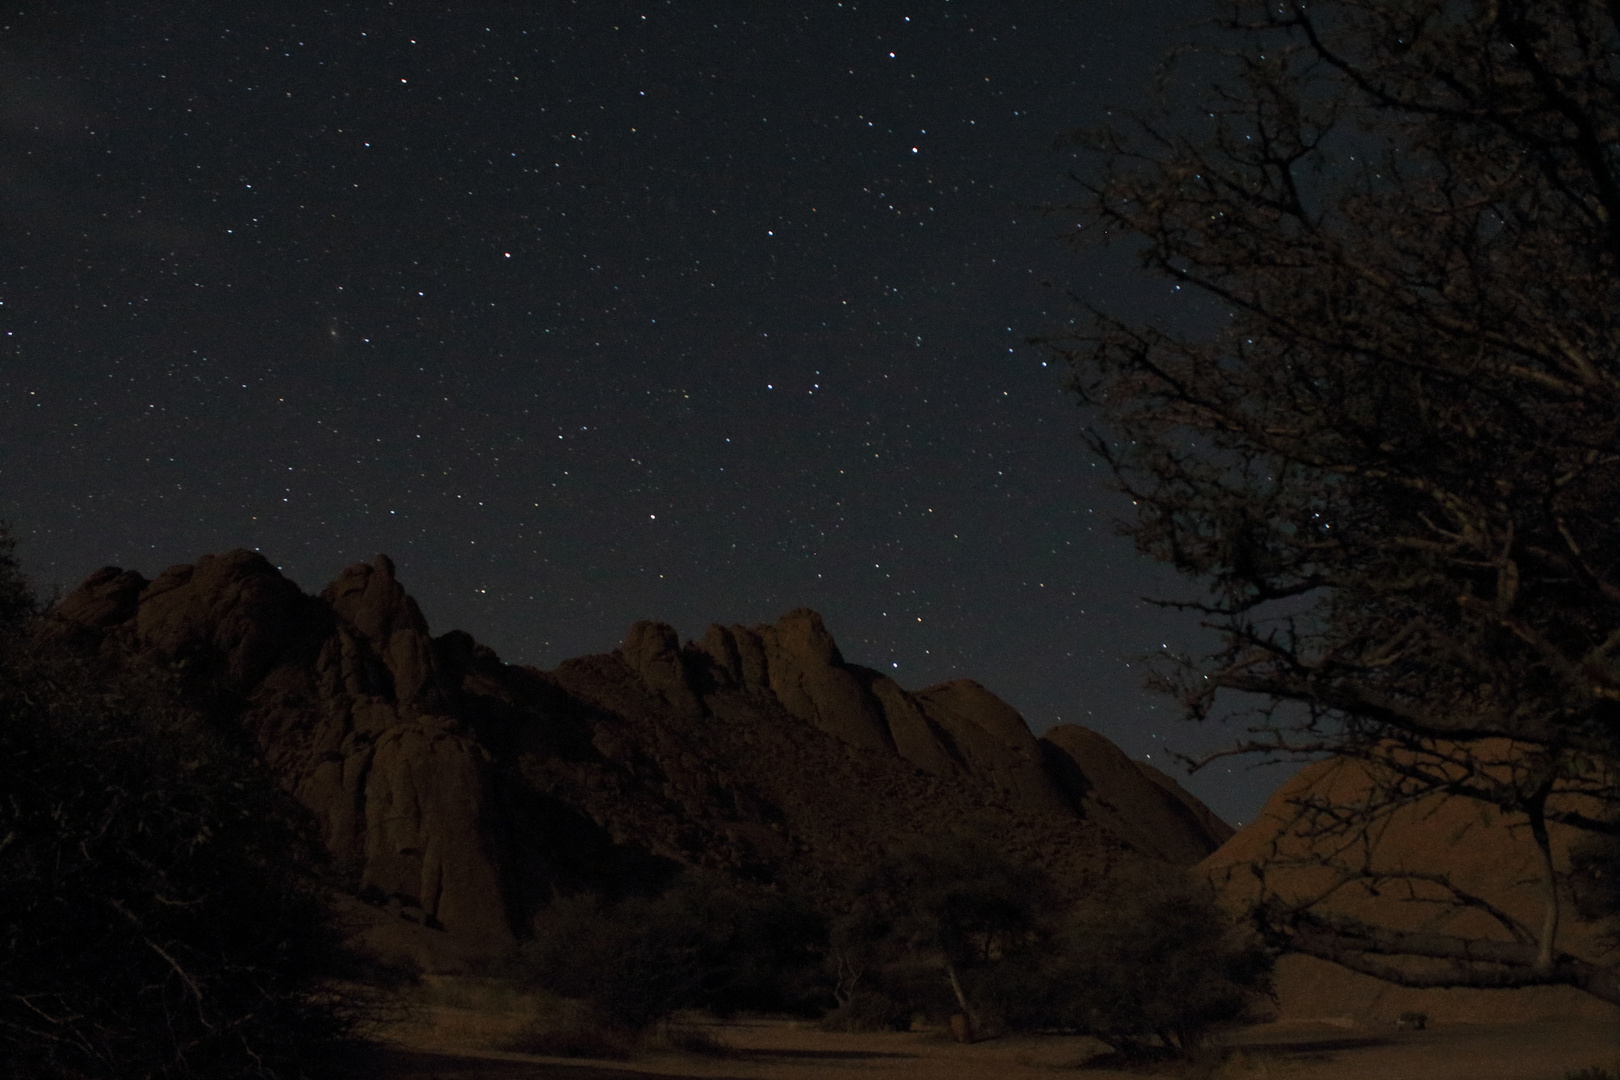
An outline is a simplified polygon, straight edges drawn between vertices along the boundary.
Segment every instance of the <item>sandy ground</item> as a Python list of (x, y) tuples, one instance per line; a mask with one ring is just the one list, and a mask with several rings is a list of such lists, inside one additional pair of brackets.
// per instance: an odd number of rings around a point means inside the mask
[[(1002, 1038), (962, 1047), (940, 1033), (830, 1034), (787, 1021), (758, 1020), (711, 1024), (709, 1031), (732, 1049), (724, 1058), (671, 1053), (646, 1055), (629, 1062), (592, 1061), (428, 1046), (401, 1041), (385, 1052), (388, 1080), (659, 1080), (663, 1078), (734, 1078), (738, 1080), (823, 1080), (839, 1076), (873, 1080), (1047, 1080), (1065, 1074), (1088, 1079), (1188, 1077), (1187, 1071), (1125, 1072), (1086, 1065), (1100, 1047), (1089, 1039), (1056, 1036)], [(1232, 1034), (1233, 1056), (1213, 1074), (1219, 1080), (1548, 1080), (1563, 1080), (1570, 1071), (1598, 1065), (1620, 1073), (1620, 1032), (1599, 1022), (1571, 1022), (1515, 1025), (1442, 1025), (1420, 1032), (1379, 1031), (1309, 1023), (1263, 1025)]]

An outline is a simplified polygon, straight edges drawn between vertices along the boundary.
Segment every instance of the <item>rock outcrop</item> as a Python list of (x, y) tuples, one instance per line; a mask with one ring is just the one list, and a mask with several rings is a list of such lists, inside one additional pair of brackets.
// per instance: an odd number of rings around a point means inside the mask
[(98, 572), (56, 609), (57, 616), (106, 633), (156, 658), (182, 665), (195, 685), (230, 696), (278, 777), (319, 819), (326, 844), (364, 898), (390, 899), (423, 927), (455, 926), (460, 950), (469, 958), (494, 957), (516, 942), (502, 899), (502, 876), (490, 845), (486, 753), (451, 709), (424, 618), (394, 578), (394, 567), (386, 557), (347, 570), (317, 598), (307, 597), (259, 554), (241, 550), (168, 569), (152, 581), (110, 568)]
[(347, 569), (317, 597), (306, 596), (256, 552), (236, 551), (171, 568), (152, 580), (114, 567), (99, 571), (55, 608), (62, 623), (177, 667), (207, 707), (227, 712), (256, 740), (275, 776), (314, 814), (353, 894), (348, 904), (371, 944), (446, 971), (506, 954), (556, 896), (580, 889), (642, 889), (688, 864), (813, 894), (833, 888), (896, 844), (956, 830), (992, 830), (1004, 850), (1045, 866), (1072, 890), (1083, 890), (1120, 860), (1147, 857), (1190, 866), (1225, 838), (1218, 820), (1165, 776), (1143, 771), (1097, 734), (1067, 727), (1037, 741), (1016, 711), (978, 684), (964, 679), (910, 693), (879, 672), (846, 662), (816, 612), (800, 608), (763, 627), (713, 626), (700, 641), (683, 643), (667, 624), (637, 622), (616, 652), (566, 661), (551, 673), (510, 665), (460, 631), (434, 637), (385, 556)]
[[(1437, 932), (1487, 940), (1511, 940), (1503, 926), (1478, 907), (1459, 906), (1432, 883), (1402, 875), (1447, 876), (1455, 887), (1535, 929), (1543, 914), (1541, 859), (1523, 815), (1511, 816), (1472, 800), (1435, 795), (1390, 809), (1355, 837), (1312, 828), (1299, 808), (1315, 803), (1350, 808), (1365, 805), (1374, 786), (1366, 766), (1354, 760), (1331, 759), (1310, 765), (1276, 791), (1260, 815), (1199, 864), (1234, 909), (1243, 910), (1259, 898), (1262, 886), (1255, 869), (1264, 869), (1264, 890), (1287, 904), (1329, 895), (1317, 910), (1399, 930)], [(1434, 1021), (1498, 1022), (1588, 1017), (1620, 1021), (1620, 1009), (1569, 987), (1413, 989), (1384, 982), (1312, 957), (1285, 954), (1275, 971), (1278, 1006), (1283, 1019), (1331, 1019), (1386, 1026), (1405, 1011), (1424, 1012)], [(1599, 926), (1580, 921), (1574, 904), (1565, 902), (1558, 948), (1588, 959), (1610, 962)], [(1561, 878), (1568, 873), (1573, 830), (1554, 824), (1549, 828), (1556, 869)], [(1334, 890), (1344, 871), (1364, 868), (1386, 875), (1381, 881), (1355, 881)], [(1504, 747), (1503, 762), (1511, 759), (1511, 747)]]

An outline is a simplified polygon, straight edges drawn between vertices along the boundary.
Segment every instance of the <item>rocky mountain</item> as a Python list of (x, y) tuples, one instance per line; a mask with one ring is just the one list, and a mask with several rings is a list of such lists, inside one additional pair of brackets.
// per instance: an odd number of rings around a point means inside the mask
[(1077, 893), (1123, 859), (1150, 858), (1190, 866), (1231, 837), (1231, 829), (1166, 775), (1131, 760), (1100, 735), (1077, 726), (1059, 726), (1038, 740), (1015, 710), (970, 679), (909, 692), (878, 671), (846, 662), (816, 612), (799, 609), (763, 626), (712, 626), (700, 641), (683, 642), (667, 624), (637, 622), (614, 653), (568, 660), (551, 672), (507, 664), (460, 630), (434, 637), (385, 556), (348, 569), (317, 596), (306, 595), (257, 553), (239, 550), (168, 569), (153, 580), (113, 566), (96, 572), (54, 609), (59, 627), (178, 667), (193, 694), (251, 734), (277, 778), (313, 813), (353, 892), (348, 906), (375, 949), (411, 955), (429, 969), (452, 970), (507, 952), (555, 898), (583, 888), (609, 891), (651, 887), (682, 866), (705, 867), (743, 880), (823, 894), (897, 844), (961, 830), (989, 833), (1008, 852), (1041, 864)]
[[(1438, 794), (1408, 801), (1379, 815), (1365, 833), (1354, 837), (1321, 828), (1301, 808), (1317, 805), (1352, 808), (1366, 805), (1375, 786), (1364, 763), (1338, 758), (1313, 763), (1278, 789), (1258, 816), (1200, 864), (1234, 910), (1244, 910), (1259, 898), (1263, 887), (1255, 869), (1265, 868), (1264, 891), (1288, 905), (1324, 897), (1314, 909), (1403, 931), (1431, 931), (1487, 940), (1511, 940), (1503, 926), (1480, 906), (1459, 905), (1431, 879), (1444, 876), (1458, 889), (1531, 928), (1540, 927), (1544, 908), (1540, 854), (1523, 815), (1505, 815), (1475, 801)], [(1587, 1017), (1620, 1021), (1620, 1009), (1569, 987), (1416, 989), (1396, 986), (1309, 956), (1284, 955), (1274, 971), (1279, 1010), (1284, 1019), (1326, 1019), (1385, 1027), (1404, 1011), (1425, 1012), (1433, 1021), (1496, 1022)], [(1613, 963), (1613, 954), (1602, 925), (1581, 920), (1579, 906), (1565, 894), (1558, 948), (1590, 960)], [(1575, 830), (1552, 823), (1549, 830), (1556, 872), (1567, 885)], [(1510, 768), (1515, 750), (1505, 742), (1476, 749), (1480, 769)], [(1366, 871), (1380, 875), (1380, 880), (1348, 880)]]

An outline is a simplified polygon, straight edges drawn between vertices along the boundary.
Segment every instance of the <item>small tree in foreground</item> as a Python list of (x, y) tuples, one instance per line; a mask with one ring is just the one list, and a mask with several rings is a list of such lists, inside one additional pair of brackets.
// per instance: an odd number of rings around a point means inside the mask
[[(1213, 301), (1220, 325), (1205, 335), (1093, 311), (1083, 329), (1054, 343), (1073, 363), (1075, 389), (1097, 419), (1088, 440), (1136, 505), (1129, 531), (1141, 550), (1208, 585), (1208, 594), (1183, 604), (1222, 638), (1218, 652), (1168, 673), (1164, 683), (1201, 719), (1234, 690), (1264, 701), (1242, 751), (1275, 756), (1335, 754), (1365, 761), (1373, 789), (1358, 807), (1303, 802), (1301, 831), (1342, 849), (1393, 808), (1435, 795), (1477, 800), (1526, 825), (1542, 853), (1544, 916), (1527, 926), (1504, 917), (1501, 940), (1396, 931), (1283, 905), (1266, 908), (1269, 929), (1287, 946), (1410, 986), (1570, 985), (1620, 1003), (1620, 971), (1559, 949), (1560, 897), (1548, 825), (1620, 836), (1620, 261), (1620, 7), (1595, 0), (1233, 0), (1220, 20), (1222, 77), (1197, 100), (1079, 140), (1094, 162), (1084, 178), (1081, 240), (1133, 239), (1149, 270)], [(1487, 911), (1439, 874), (1423, 873), (1425, 886)]]
[(832, 1019), (833, 1026), (905, 1026), (914, 1014), (962, 1013), (972, 1033), (992, 1029), (999, 1024), (979, 988), (992, 973), (1027, 970), (1032, 948), (1047, 937), (1049, 917), (1059, 906), (1051, 879), (1039, 868), (1011, 861), (987, 846), (960, 837), (902, 848), (878, 864), (852, 889), (852, 910), (834, 927), (832, 960), (838, 970), (839, 1011)]

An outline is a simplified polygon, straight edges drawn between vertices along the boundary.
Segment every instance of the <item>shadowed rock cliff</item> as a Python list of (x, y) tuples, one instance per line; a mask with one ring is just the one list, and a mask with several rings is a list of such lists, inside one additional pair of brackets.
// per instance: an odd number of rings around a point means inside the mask
[(306, 596), (256, 552), (236, 551), (169, 569), (153, 580), (114, 567), (99, 571), (55, 608), (65, 626), (179, 667), (197, 699), (250, 732), (279, 779), (313, 812), (352, 892), (351, 906), (373, 945), (443, 971), (503, 955), (557, 896), (585, 888), (609, 892), (652, 888), (683, 865), (702, 866), (754, 882), (825, 894), (896, 844), (955, 830), (992, 832), (1009, 854), (1045, 865), (1072, 891), (1083, 890), (1121, 859), (1148, 857), (1190, 866), (1231, 832), (1168, 777), (1142, 770), (1096, 733), (1066, 726), (1037, 741), (1016, 711), (970, 679), (908, 692), (880, 673), (845, 661), (817, 613), (800, 608), (763, 627), (712, 626), (700, 641), (684, 643), (666, 624), (637, 622), (614, 653), (569, 660), (550, 672), (509, 665), (459, 630), (435, 638), (386, 557), (347, 569), (317, 597)]

